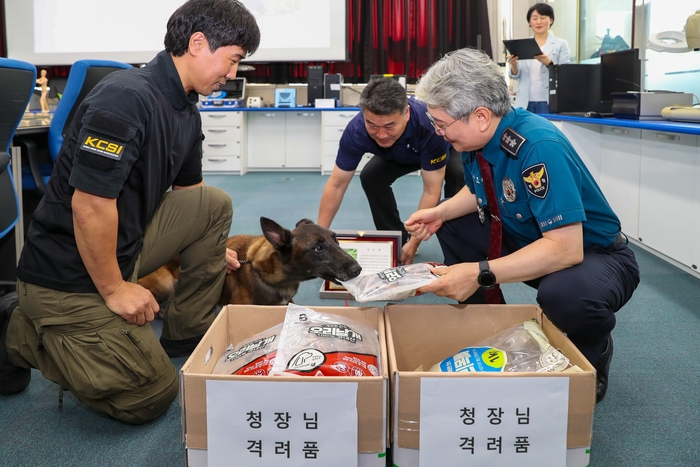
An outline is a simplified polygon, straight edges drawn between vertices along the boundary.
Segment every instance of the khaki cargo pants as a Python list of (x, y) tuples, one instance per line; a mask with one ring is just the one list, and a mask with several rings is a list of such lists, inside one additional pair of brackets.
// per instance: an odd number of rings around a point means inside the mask
[[(148, 322), (144, 326), (131, 325), (107, 308), (99, 294), (61, 292), (18, 281), (17, 289), (20, 306), (13, 313), (7, 333), (7, 348), (11, 361), (17, 365), (39, 369), (46, 378), (71, 391), (80, 401), (96, 412), (133, 424), (146, 423), (160, 416), (170, 405), (178, 394), (178, 374)], [(212, 322), (226, 272), (225, 250), (232, 219), (231, 198), (222, 190), (212, 187), (199, 187), (167, 193), (147, 229), (142, 250), (131, 281), (150, 273), (180, 252), (181, 273), (174, 297), (164, 317), (163, 336), (178, 340), (204, 334)]]

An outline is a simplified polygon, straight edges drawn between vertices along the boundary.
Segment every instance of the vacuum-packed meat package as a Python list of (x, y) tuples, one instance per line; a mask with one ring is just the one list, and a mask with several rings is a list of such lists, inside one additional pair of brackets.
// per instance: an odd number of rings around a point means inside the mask
[(377, 273), (361, 275), (347, 281), (340, 281), (343, 285), (353, 296), (358, 302), (392, 300), (400, 300), (415, 296), (419, 288), (424, 286), (435, 280), (438, 276), (432, 273), (431, 269), (438, 267), (446, 267), (442, 264), (430, 262), (426, 263), (416, 263), (388, 269)]
[(268, 374), (274, 360), (279, 340), (279, 336), (282, 329), (283, 322), (270, 328), (243, 341), (234, 348), (230, 346), (221, 357), (213, 369), (213, 374), (242, 375), (250, 375), (263, 376)]
[(328, 313), (323, 313), (304, 307), (289, 303), (281, 331), (274, 363), (270, 375), (328, 376), (376, 376), (380, 375), (379, 360), (379, 342), (377, 332), (373, 327), (355, 321), (349, 318)]
[(540, 325), (534, 319), (520, 323), (505, 330), (472, 346), (466, 347), (453, 356), (449, 357), (434, 365), (427, 371), (438, 372), (561, 372), (571, 367), (568, 358), (550, 344)]

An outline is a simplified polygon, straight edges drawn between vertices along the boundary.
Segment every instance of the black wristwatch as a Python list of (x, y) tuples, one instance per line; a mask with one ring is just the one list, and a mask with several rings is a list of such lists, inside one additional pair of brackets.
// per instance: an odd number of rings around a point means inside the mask
[(491, 271), (487, 260), (479, 261), (479, 267), (478, 284), (486, 290), (494, 289), (496, 285), (496, 278), (493, 272)]

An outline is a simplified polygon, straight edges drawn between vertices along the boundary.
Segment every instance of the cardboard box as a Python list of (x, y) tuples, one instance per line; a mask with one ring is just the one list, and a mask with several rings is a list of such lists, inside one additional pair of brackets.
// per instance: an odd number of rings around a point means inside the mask
[[(344, 230), (334, 230), (340, 245), (354, 257), (363, 268), (362, 275), (369, 270), (376, 272), (398, 266), (402, 247), (402, 233), (398, 231), (378, 231)], [(331, 299), (354, 300), (353, 296), (343, 287), (325, 280), (321, 286), (319, 294), (320, 299)]]
[[(421, 380), (424, 376), (447, 378), (503, 378), (564, 376), (569, 378), (569, 394), (567, 444), (567, 458), (578, 459), (566, 465), (587, 465), (587, 449), (591, 443), (596, 381), (594, 368), (564, 334), (550, 322), (539, 307), (534, 305), (391, 305), (385, 306), (385, 315), (391, 379), (391, 412), (390, 416), (394, 462), (398, 467), (417, 466), (417, 454), (419, 447), (420, 396)], [(414, 371), (420, 367), (427, 369), (445, 358), (455, 354), (463, 348), (479, 342), (508, 328), (534, 317), (542, 327), (552, 346), (560, 351), (583, 371), (574, 373), (476, 373), (431, 373)], [(402, 464), (395, 462), (402, 457), (413, 461)]]
[(335, 382), (357, 382), (358, 446), (359, 460), (367, 459), (358, 465), (370, 466), (383, 465), (388, 439), (387, 424), (388, 402), (388, 366), (383, 311), (376, 307), (310, 307), (317, 311), (340, 315), (371, 326), (377, 330), (380, 346), (381, 375), (376, 377), (341, 377), (313, 378), (298, 376), (281, 377), (213, 375), (212, 370), (229, 344), (237, 343), (284, 321), (287, 306), (264, 306), (230, 305), (223, 308), (195, 350), (180, 370), (180, 400), (182, 415), (182, 440), (185, 444), (189, 467), (206, 467), (207, 431), (206, 380), (229, 380), (264, 381), (274, 385), (276, 381), (317, 382), (331, 385)]

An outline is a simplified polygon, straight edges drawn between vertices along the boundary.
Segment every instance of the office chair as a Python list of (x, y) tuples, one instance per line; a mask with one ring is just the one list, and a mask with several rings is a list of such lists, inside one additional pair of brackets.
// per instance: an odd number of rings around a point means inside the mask
[[(31, 64), (21, 61), (4, 58), (0, 58), (0, 198), (0, 240), (6, 237), (16, 225), (20, 216), (19, 200), (12, 175), (10, 164), (11, 160), (10, 151), (14, 134), (28, 105), (36, 83), (36, 68)], [(3, 286), (14, 285), (14, 281), (0, 281)]]
[(119, 62), (106, 60), (79, 60), (74, 63), (70, 70), (64, 91), (54, 113), (49, 127), (48, 140), (48, 147), (51, 163), (40, 163), (35, 142), (29, 138), (22, 138), (19, 143), (26, 152), (29, 167), (23, 168), (23, 189), (34, 189), (42, 195), (46, 193), (46, 187), (53, 168), (53, 163), (58, 155), (65, 135), (69, 129), (74, 116), (80, 104), (88, 94), (101, 79), (113, 72), (122, 69), (132, 68), (131, 65)]

